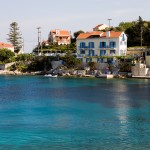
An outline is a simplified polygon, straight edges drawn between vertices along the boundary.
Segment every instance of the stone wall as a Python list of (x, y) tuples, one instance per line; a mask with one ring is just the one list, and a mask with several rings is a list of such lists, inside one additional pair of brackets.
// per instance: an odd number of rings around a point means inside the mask
[(60, 66), (61, 64), (62, 66), (62, 61), (61, 60), (59, 61), (52, 61), (51, 64), (53, 69), (54, 69)]

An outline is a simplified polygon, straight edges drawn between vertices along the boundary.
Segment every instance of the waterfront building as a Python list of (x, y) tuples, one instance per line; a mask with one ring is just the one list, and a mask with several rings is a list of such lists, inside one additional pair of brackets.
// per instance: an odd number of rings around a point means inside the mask
[(13, 45), (8, 43), (0, 42), (0, 49), (6, 49), (4, 48), (11, 50), (13, 53), (14, 51), (14, 46)]
[(55, 29), (56, 30), (51, 30), (48, 37), (48, 42), (53, 43), (53, 44), (56, 43), (59, 45), (67, 45), (71, 43), (71, 35), (69, 31), (65, 30)]
[(83, 61), (81, 62), (87, 62), (91, 61), (96, 62), (102, 62), (100, 63), (111, 61), (113, 60), (114, 56), (126, 56), (127, 48), (127, 37), (125, 33), (124, 32), (106, 31), (107, 32), (99, 31), (90, 31), (92, 32), (81, 33), (77, 38), (77, 57)]

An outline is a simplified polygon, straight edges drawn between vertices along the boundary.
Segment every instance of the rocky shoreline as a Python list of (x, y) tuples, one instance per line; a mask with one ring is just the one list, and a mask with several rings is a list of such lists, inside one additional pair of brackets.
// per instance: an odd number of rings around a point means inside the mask
[[(76, 77), (91, 78), (96, 78), (94, 77), (103, 78), (107, 78), (107, 74), (101, 74), (99, 70), (95, 70), (94, 72), (88, 72), (85, 70), (71, 70), (67, 69), (69, 70), (58, 70), (52, 73), (53, 74), (57, 75), (56, 74), (60, 77)], [(16, 70), (14, 71), (4, 70), (0, 70), (0, 75), (17, 75), (15, 76), (19, 75), (17, 76), (22, 75), (39, 75), (52, 74), (49, 72), (45, 72), (41, 71), (35, 72), (21, 72)], [(115, 78), (126, 78), (126, 77), (121, 75), (115, 76), (111, 75)]]
[(1, 70), (0, 71), (0, 75), (35, 75), (35, 73), (33, 72), (29, 73), (29, 72), (22, 73), (24, 72), (15, 71)]

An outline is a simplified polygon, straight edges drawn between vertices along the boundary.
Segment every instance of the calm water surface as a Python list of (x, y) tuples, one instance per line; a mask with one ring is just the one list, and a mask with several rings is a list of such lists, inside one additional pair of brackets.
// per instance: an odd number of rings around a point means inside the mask
[(150, 80), (144, 80), (124, 79), (119, 80), (113, 79), (114, 80), (98, 79), (67, 79), (61, 78), (55, 79), (31, 76), (18, 77), (10, 76), (0, 76), (0, 150), (111, 150), (150, 150)]

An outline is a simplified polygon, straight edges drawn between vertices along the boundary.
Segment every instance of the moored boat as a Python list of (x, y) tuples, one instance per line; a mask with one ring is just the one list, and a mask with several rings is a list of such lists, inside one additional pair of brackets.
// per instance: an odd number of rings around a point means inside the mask
[(46, 74), (45, 76), (44, 74), (44, 77), (48, 77), (55, 78), (59, 75)]

